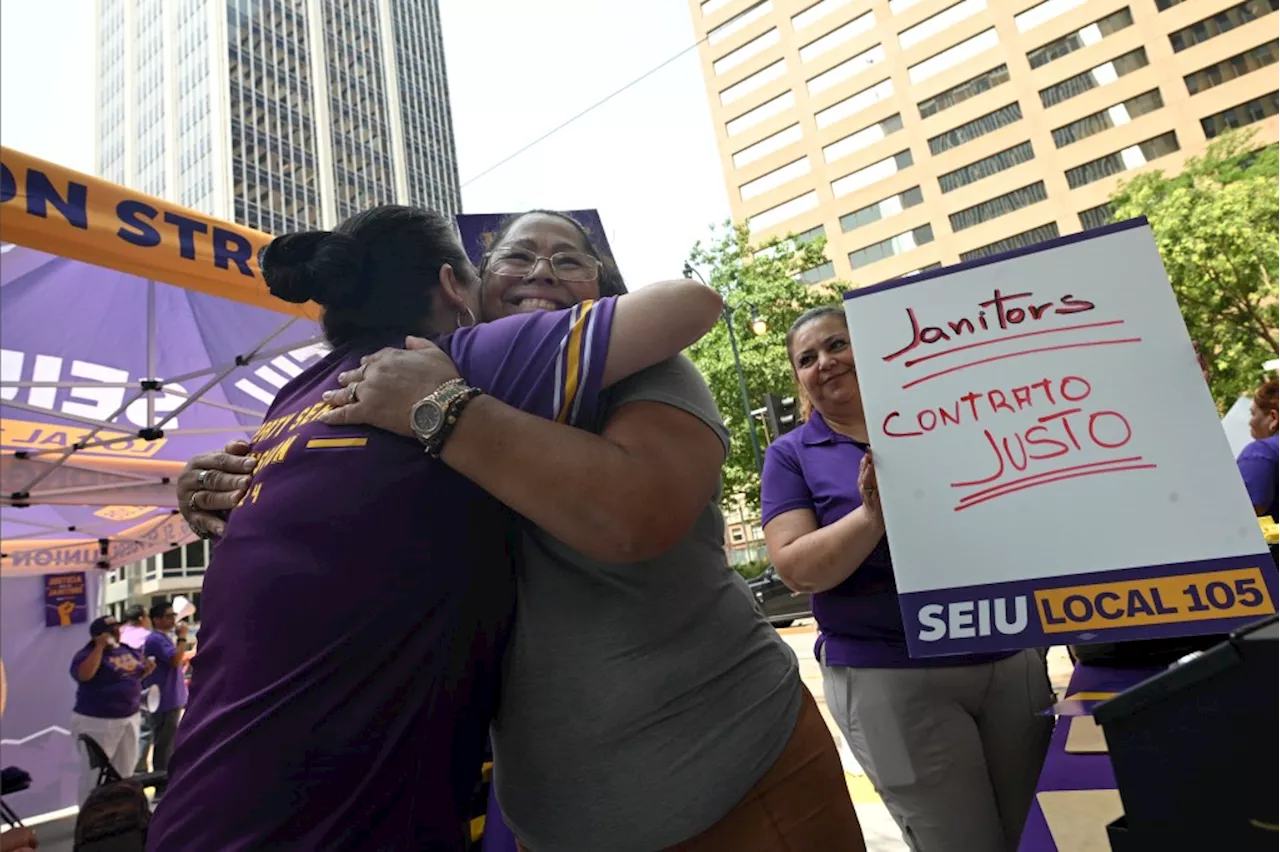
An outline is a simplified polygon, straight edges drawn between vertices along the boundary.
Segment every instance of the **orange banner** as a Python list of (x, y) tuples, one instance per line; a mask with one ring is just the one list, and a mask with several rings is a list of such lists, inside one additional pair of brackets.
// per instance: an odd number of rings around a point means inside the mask
[(0, 240), (271, 310), (315, 319), (316, 311), (273, 298), (262, 281), (257, 252), (271, 240), (270, 235), (224, 221), (56, 165), (4, 147), (0, 151)]

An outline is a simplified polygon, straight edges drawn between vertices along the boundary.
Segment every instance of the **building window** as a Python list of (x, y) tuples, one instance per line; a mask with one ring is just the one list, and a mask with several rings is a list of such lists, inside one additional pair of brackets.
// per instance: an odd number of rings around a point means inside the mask
[(943, 111), (1006, 82), (1010, 79), (1007, 65), (1002, 64), (994, 68), (976, 76), (919, 103), (918, 108), (922, 119)]
[(1229, 109), (1202, 119), (1201, 126), (1207, 139), (1211, 139), (1230, 129), (1248, 125), (1277, 114), (1279, 92), (1273, 92), (1267, 95), (1245, 102)]
[(1110, 107), (1053, 130), (1052, 137), (1056, 147), (1061, 148), (1116, 126), (1124, 124), (1140, 116), (1160, 109), (1164, 105), (1159, 89), (1153, 89)]
[(1055, 221), (1047, 224), (960, 254), (961, 260), (966, 261), (987, 257), (1049, 240), (1059, 236), (1059, 230)]
[(909, 149), (907, 149), (835, 180), (830, 183), (834, 197), (840, 198), (888, 177), (912, 165), (913, 158)]
[(765, 174), (740, 186), (740, 193), (742, 200), (749, 200), (805, 175), (810, 172), (810, 164), (807, 157), (803, 157)]
[(162, 570), (164, 578), (179, 577), (183, 575), (183, 550), (180, 548), (164, 552), (161, 557), (162, 565)]
[(1020, 33), (1024, 33), (1053, 19), (1083, 4), (1086, 0), (1044, 0), (1044, 1), (1014, 16), (1015, 25)]
[(851, 267), (856, 270), (886, 258), (902, 254), (934, 240), (931, 224), (926, 224), (865, 247), (850, 252), (848, 256)]
[(823, 17), (843, 7), (851, 4), (853, 0), (821, 0), (791, 17), (791, 21), (794, 30), (798, 31), (811, 25)]
[(811, 191), (803, 195), (790, 200), (767, 210), (748, 219), (748, 227), (750, 232), (755, 233), (765, 230), (800, 214), (816, 208), (818, 204), (818, 197), (816, 191)]
[(984, 11), (987, 7), (987, 0), (961, 0), (917, 24), (897, 34), (901, 49), (906, 50), (937, 34), (944, 32), (965, 20)]
[(746, 543), (747, 539), (746, 531), (742, 525), (735, 524), (728, 527), (728, 533), (731, 545), (741, 545)]
[(810, 95), (816, 95), (838, 84), (854, 77), (863, 71), (886, 60), (883, 45), (878, 44), (852, 57), (808, 80), (806, 86)]
[(845, 233), (900, 213), (904, 210), (922, 203), (923, 198), (920, 186), (914, 186), (904, 191), (840, 217), (840, 225)]
[(999, 129), (1022, 119), (1022, 111), (1019, 103), (1015, 102), (929, 139), (928, 144), (932, 154), (937, 155)]
[(957, 232), (1032, 205), (1046, 199), (1047, 195), (1043, 181), (1031, 184), (949, 215), (952, 231)]
[(900, 278), (912, 277), (926, 271), (941, 268), (942, 264), (939, 262), (933, 262), (917, 269), (912, 270), (901, 275)]
[(1159, 13), (1180, 4), (1184, 0), (1155, 0), (1155, 4)]
[(1101, 65), (1041, 90), (1039, 94), (1043, 106), (1047, 108), (1059, 104), (1093, 89), (1113, 82), (1118, 79), (1149, 64), (1145, 49), (1140, 47)]
[(1031, 143), (1027, 141), (939, 176), (938, 181), (944, 194), (1034, 159), (1034, 153)]
[(799, 55), (802, 63), (806, 63), (831, 50), (853, 39), (861, 34), (872, 30), (875, 26), (875, 17), (873, 12), (869, 11), (863, 14), (800, 48)]
[(816, 284), (831, 279), (835, 277), (834, 264), (829, 261), (807, 270), (799, 274), (798, 279), (807, 284)]
[(770, 154), (797, 142), (802, 139), (802, 132), (799, 124), (795, 124), (745, 148), (731, 156), (735, 168), (741, 168)]
[(1065, 175), (1070, 189), (1074, 189), (1130, 169), (1138, 168), (1159, 157), (1180, 150), (1175, 132), (1171, 131), (1120, 151), (1091, 161), (1066, 171)]
[(1184, 77), (1184, 81), (1190, 95), (1194, 95), (1228, 81), (1276, 63), (1278, 40), (1274, 40), (1206, 67)]
[(1102, 227), (1110, 222), (1114, 216), (1114, 207), (1110, 201), (1077, 213), (1082, 228), (1086, 230)]
[(709, 15), (729, 5), (734, 0), (704, 0), (701, 4), (701, 12), (704, 17)]
[(963, 63), (976, 56), (999, 45), (999, 38), (995, 28), (990, 28), (929, 58), (908, 68), (908, 77), (913, 84), (918, 84)]
[(1231, 7), (1182, 29), (1169, 34), (1169, 39), (1174, 52), (1180, 52), (1196, 44), (1210, 40), (1237, 27), (1275, 12), (1280, 5), (1280, 0), (1245, 0), (1247, 1)]
[(726, 134), (731, 137), (740, 134), (750, 128), (784, 112), (794, 106), (795, 100), (793, 92), (789, 91), (733, 119), (726, 123)]
[(894, 91), (892, 81), (886, 79), (818, 112), (814, 115), (816, 124), (819, 129), (824, 129), (857, 113), (880, 101), (891, 97)]
[(796, 235), (793, 239), (796, 245), (803, 245), (825, 236), (825, 228), (821, 224), (815, 227)]
[(708, 45), (715, 45), (770, 13), (773, 8), (772, 0), (763, 0), (746, 9), (710, 31), (707, 36)]
[(857, 131), (823, 148), (824, 162), (829, 164), (867, 147), (903, 129), (903, 123), (900, 114), (894, 114), (874, 124)]
[(786, 70), (786, 61), (781, 59), (720, 92), (719, 96), (722, 106), (726, 106), (739, 100), (746, 95), (763, 87), (769, 83), (782, 78)]
[(1033, 49), (1026, 54), (1031, 68), (1035, 69), (1054, 61), (1082, 48), (1096, 43), (1106, 37), (1133, 24), (1133, 17), (1127, 6), (1080, 29)]
[(773, 28), (713, 62), (713, 73), (718, 76), (740, 65), (771, 47), (779, 43), (780, 37), (778, 30)]

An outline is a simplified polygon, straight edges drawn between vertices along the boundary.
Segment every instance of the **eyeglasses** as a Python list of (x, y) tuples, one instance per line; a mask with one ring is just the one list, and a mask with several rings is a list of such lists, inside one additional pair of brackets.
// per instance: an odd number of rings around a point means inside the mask
[(601, 267), (600, 261), (590, 255), (579, 252), (559, 252), (547, 257), (530, 252), (518, 250), (503, 250), (490, 256), (490, 268), (495, 274), (522, 278), (530, 274), (540, 261), (547, 260), (555, 277), (564, 282), (582, 282), (595, 280), (599, 275)]

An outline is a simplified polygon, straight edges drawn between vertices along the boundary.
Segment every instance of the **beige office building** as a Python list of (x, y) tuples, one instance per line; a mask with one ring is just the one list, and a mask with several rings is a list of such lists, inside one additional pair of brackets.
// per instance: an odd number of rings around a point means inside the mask
[(1006, 250), (1099, 225), (1111, 216), (1106, 200), (1118, 183), (1146, 167), (1175, 171), (1227, 127), (1252, 125), (1263, 143), (1277, 141), (1277, 0), (846, 0), (690, 0), (704, 71), (734, 219), (748, 221), (754, 237), (826, 234), (830, 262), (805, 274), (813, 282), (837, 276), (861, 285)]

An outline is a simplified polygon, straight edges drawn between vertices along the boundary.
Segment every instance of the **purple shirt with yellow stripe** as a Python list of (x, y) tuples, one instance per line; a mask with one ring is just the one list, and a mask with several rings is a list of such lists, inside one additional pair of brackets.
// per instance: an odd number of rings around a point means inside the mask
[[(315, 419), (326, 408), (320, 396), (377, 346), (339, 348), (282, 389), (252, 443), (259, 462), (252, 486), (216, 548), (203, 585), (201, 647), (193, 662), (191, 694), (173, 758), (165, 801), (151, 824), (148, 848), (215, 852), (254, 848), (453, 849), (461, 843), (464, 815), (478, 773), (514, 604), (514, 520), (496, 500), (425, 453), (417, 441), (366, 427), (330, 427)], [(608, 347), (614, 300), (607, 299), (561, 311), (522, 315), (458, 331), (438, 340), (470, 384), (525, 411), (567, 423), (592, 422)]]

